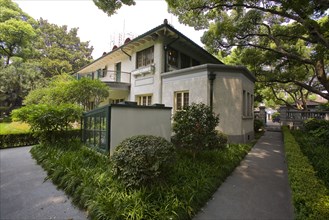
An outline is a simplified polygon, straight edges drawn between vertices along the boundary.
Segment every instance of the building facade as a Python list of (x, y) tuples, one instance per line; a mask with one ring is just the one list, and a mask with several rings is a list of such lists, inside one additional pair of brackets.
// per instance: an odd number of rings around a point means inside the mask
[(132, 40), (127, 39), (123, 45), (119, 47), (114, 46), (112, 50), (77, 72), (77, 77), (89, 77), (103, 81), (110, 87), (110, 98), (104, 104), (118, 103), (124, 101), (133, 101), (141, 105), (150, 105), (158, 103), (172, 107), (172, 113), (180, 110), (192, 103), (204, 103), (210, 105), (215, 113), (220, 115), (220, 123), (217, 129), (228, 135), (230, 142), (246, 142), (253, 139), (253, 98), (255, 77), (244, 66), (229, 66), (224, 64), (166, 22)]

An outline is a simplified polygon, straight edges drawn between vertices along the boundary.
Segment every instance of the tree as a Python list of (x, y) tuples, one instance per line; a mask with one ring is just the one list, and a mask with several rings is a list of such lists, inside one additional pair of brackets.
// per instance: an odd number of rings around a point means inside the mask
[(9, 65), (11, 58), (15, 56), (24, 57), (31, 53), (31, 42), (33, 42), (37, 36), (37, 32), (34, 28), (35, 21), (29, 16), (25, 13), (14, 3), (9, 0), (0, 0), (0, 37), (0, 57), (5, 57), (5, 66)]
[(287, 0), (272, 1), (250, 0), (231, 0), (221, 1), (211, 0), (207, 1), (193, 0), (165, 0), (168, 2), (171, 12), (179, 16), (179, 20), (184, 23), (193, 26), (198, 29), (207, 28), (202, 40), (210, 51), (217, 53), (220, 49), (228, 53), (233, 47), (243, 48), (247, 48), (249, 55), (253, 54), (257, 57), (248, 57), (255, 65), (253, 70), (257, 75), (259, 81), (263, 78), (266, 82), (292, 83), (309, 91), (319, 95), (329, 100), (329, 78), (328, 74), (329, 58), (329, 20), (327, 11), (329, 6), (328, 1), (316, 0), (312, 1), (304, 0), (289, 1)]
[(92, 57), (91, 54), (93, 50), (93, 47), (89, 47), (89, 42), (81, 42), (79, 37), (77, 36), (78, 28), (68, 29), (66, 25), (62, 26), (55, 25), (50, 23), (46, 20), (41, 18), (38, 22), (38, 27), (41, 33), (41, 37), (40, 40), (34, 43), (40, 54), (35, 58), (40, 60), (40, 66), (45, 76), (49, 77), (60, 74), (65, 73), (72, 73), (78, 70), (92, 61)]
[(13, 109), (20, 107), (24, 98), (31, 90), (36, 88), (40, 85), (44, 83), (44, 78), (40, 72), (37, 64), (32, 62), (24, 62), (22, 58), (14, 57), (11, 60), (11, 64), (7, 66), (0, 65), (0, 102), (6, 104), (7, 108), (6, 115)]
[(132, 6), (130, 5), (135, 5), (135, 1), (133, 0), (93, 0), (94, 4), (100, 9), (105, 12), (109, 16), (113, 15), (116, 11), (116, 10), (120, 9), (123, 5), (127, 5)]
[(109, 96), (109, 90), (108, 86), (99, 80), (93, 80), (89, 78), (83, 78), (78, 80), (67, 74), (64, 74), (53, 77), (48, 86), (36, 89), (30, 92), (24, 101), (25, 105), (47, 104), (50, 105), (59, 105), (69, 103), (75, 103), (81, 105), (85, 111), (91, 110), (92, 106), (97, 106), (104, 100)]

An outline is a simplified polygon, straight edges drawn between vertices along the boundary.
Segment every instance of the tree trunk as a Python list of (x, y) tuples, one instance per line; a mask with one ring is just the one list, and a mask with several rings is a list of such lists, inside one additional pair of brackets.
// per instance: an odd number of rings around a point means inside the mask
[(317, 78), (321, 84), (322, 85), (323, 85), (325, 89), (329, 94), (329, 78), (327, 78), (325, 70), (324, 61), (325, 60), (321, 59), (317, 61), (316, 60), (315, 67), (315, 71)]

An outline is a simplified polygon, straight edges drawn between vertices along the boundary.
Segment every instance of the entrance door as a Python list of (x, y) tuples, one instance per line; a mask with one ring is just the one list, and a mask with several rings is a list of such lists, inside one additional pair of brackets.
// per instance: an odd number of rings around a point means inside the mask
[(121, 80), (121, 61), (120, 63), (116, 63), (116, 67), (115, 65), (116, 69), (116, 82), (120, 82)]

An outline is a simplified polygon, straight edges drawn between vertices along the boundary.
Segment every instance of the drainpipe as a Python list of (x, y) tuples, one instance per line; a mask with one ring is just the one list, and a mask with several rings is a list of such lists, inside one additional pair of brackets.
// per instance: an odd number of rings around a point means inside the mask
[(212, 72), (211, 71), (208, 75), (208, 78), (210, 82), (210, 106), (212, 112), (213, 110), (213, 101), (214, 85), (214, 81), (216, 77), (216, 74)]

